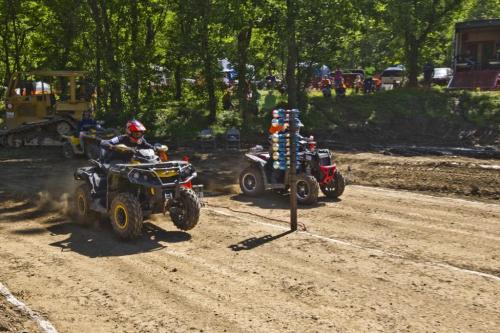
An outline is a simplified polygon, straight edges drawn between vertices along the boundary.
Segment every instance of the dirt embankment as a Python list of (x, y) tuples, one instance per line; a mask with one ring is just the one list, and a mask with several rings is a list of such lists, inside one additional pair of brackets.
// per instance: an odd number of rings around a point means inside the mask
[[(417, 156), (411, 157), (391, 156), (375, 153), (351, 153), (334, 151), (334, 160), (351, 184), (417, 191), (430, 194), (451, 196), (496, 202), (500, 199), (500, 159), (480, 159), (452, 156)], [(32, 149), (14, 151), (10, 150), (0, 150), (0, 162), (3, 168), (0, 178), (3, 189), (19, 194), (37, 197), (38, 191), (44, 191), (62, 202), (68, 199), (61, 195), (71, 194), (74, 187), (73, 172), (77, 167), (87, 164), (83, 159), (70, 161), (62, 159), (58, 149), (48, 149), (42, 152)], [(199, 180), (207, 186), (210, 191), (220, 191), (228, 193), (239, 193), (238, 180), (239, 173), (246, 165), (243, 151), (220, 151), (208, 153), (196, 153), (190, 150), (180, 150), (172, 154), (173, 159), (188, 155), (199, 172)]]
[[(450, 196), (494, 202), (500, 200), (500, 159), (480, 159), (452, 156), (419, 156), (411, 157), (395, 156), (373, 153), (334, 153), (334, 158), (339, 168), (349, 180), (349, 184), (371, 186), (421, 192), (429, 194)], [(238, 173), (247, 165), (241, 152), (220, 152), (216, 154), (196, 154), (192, 160), (200, 171), (201, 179), (209, 189), (231, 193), (239, 193), (238, 180)]]

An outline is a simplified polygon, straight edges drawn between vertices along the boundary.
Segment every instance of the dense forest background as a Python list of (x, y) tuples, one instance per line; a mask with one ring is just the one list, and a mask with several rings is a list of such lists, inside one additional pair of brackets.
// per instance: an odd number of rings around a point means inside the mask
[(5, 85), (12, 72), (33, 69), (72, 69), (89, 71), (98, 89), (98, 115), (113, 123), (122, 122), (129, 117), (136, 116), (166, 131), (187, 126), (226, 125), (251, 126), (258, 100), (248, 100), (248, 91), (255, 88), (240, 83), (234, 93), (238, 109), (229, 113), (221, 108), (224, 88), (219, 60), (226, 58), (234, 65), (241, 77), (250, 77), (248, 64), (252, 65), (257, 81), (272, 72), (287, 83), (287, 92), (280, 97), (291, 107), (306, 105), (308, 97), (306, 91), (316, 65), (326, 64), (333, 68), (363, 68), (371, 72), (379, 71), (391, 64), (404, 64), (408, 71), (410, 86), (415, 86), (423, 64), (430, 60), (437, 66), (449, 66), (451, 61), (451, 47), (454, 23), (465, 20), (500, 17), (500, 0), (199, 0), (37, 0), (0, 0), (0, 73)]

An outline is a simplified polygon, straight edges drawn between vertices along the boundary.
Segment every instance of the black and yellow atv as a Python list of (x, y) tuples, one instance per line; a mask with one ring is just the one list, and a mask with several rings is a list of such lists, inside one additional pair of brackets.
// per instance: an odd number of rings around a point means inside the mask
[(110, 139), (120, 133), (114, 129), (106, 129), (98, 126), (87, 131), (86, 130), (83, 136), (83, 148), (79, 138), (79, 133), (74, 133), (67, 135), (61, 135), (65, 141), (62, 147), (63, 156), (69, 159), (79, 155), (83, 155), (90, 159), (98, 159), (100, 155), (100, 141)]
[(142, 233), (143, 220), (149, 218), (152, 214), (169, 213), (171, 220), (178, 229), (189, 230), (195, 227), (198, 222), (202, 205), (203, 191), (203, 185), (193, 185), (192, 182), (197, 176), (195, 169), (188, 161), (166, 161), (166, 146), (155, 145), (155, 149), (142, 149), (130, 148), (120, 144), (116, 148), (130, 155), (130, 163), (105, 163), (95, 160), (91, 160), (92, 166), (78, 168), (75, 173), (75, 179), (81, 182), (75, 193), (75, 208), (77, 217), (81, 223), (87, 223), (101, 214), (109, 215), (114, 231), (123, 239), (131, 239), (139, 237)]

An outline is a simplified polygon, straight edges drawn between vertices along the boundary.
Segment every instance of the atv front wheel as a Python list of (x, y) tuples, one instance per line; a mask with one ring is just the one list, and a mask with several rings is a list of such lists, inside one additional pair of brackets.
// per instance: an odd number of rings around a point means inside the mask
[(342, 175), (339, 171), (335, 171), (334, 178), (330, 183), (323, 185), (320, 187), (323, 194), (329, 198), (336, 198), (340, 197), (343, 193), (345, 188), (345, 181)]
[(65, 142), (62, 147), (63, 156), (68, 159), (71, 159), (75, 156), (73, 148), (70, 142)]
[(120, 193), (116, 195), (111, 204), (110, 215), (112, 227), (121, 239), (132, 239), (137, 238), (142, 235), (143, 215), (139, 201), (131, 193)]
[(172, 221), (177, 228), (185, 231), (193, 229), (197, 224), (200, 216), (201, 204), (196, 194), (193, 190), (182, 187), (178, 190), (180, 191), (178, 199), (175, 199), (169, 210), (169, 213)]
[(239, 183), (241, 191), (246, 195), (251, 196), (257, 196), (261, 195), (264, 191), (264, 182), (261, 171), (255, 166), (250, 166), (242, 171), (239, 178)]
[(316, 203), (317, 201), (319, 190), (319, 185), (315, 177), (311, 175), (299, 174), (301, 175), (297, 175), (297, 179), (296, 183), (297, 189), (297, 200), (299, 204), (310, 205)]
[(90, 194), (90, 187), (86, 182), (78, 186), (75, 192), (75, 212), (78, 222), (82, 224), (88, 224), (97, 218), (97, 213), (91, 210), (90, 207), (92, 200)]

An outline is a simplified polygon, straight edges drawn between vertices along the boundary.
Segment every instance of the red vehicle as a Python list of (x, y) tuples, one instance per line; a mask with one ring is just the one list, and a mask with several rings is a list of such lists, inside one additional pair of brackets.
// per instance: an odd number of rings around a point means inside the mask
[[(345, 182), (341, 173), (332, 159), (332, 155), (328, 149), (316, 149), (316, 143), (311, 140), (301, 140), (300, 144), (299, 157), (297, 161), (299, 167), (297, 173), (297, 200), (299, 204), (304, 204), (308, 205), (316, 203), (320, 189), (326, 197), (337, 198), (343, 194), (345, 186)], [(261, 151), (253, 151), (244, 155), (251, 164), (241, 172), (239, 178), (239, 184), (243, 193), (250, 196), (259, 196), (266, 190), (278, 190), (281, 192), (288, 192), (289, 188), (288, 171), (273, 169), (272, 165), (273, 161), (270, 157), (269, 153)]]

